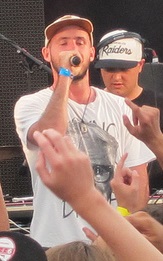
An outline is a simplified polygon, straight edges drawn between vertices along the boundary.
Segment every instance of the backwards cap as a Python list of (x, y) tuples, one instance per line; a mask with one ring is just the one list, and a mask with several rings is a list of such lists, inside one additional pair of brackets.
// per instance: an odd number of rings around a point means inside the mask
[(129, 32), (125, 30), (116, 30), (111, 32), (104, 35), (101, 39), (97, 47), (98, 54), (97, 55), (97, 60), (95, 64), (95, 68), (125, 68), (127, 69), (135, 67), (142, 58), (142, 45), (144, 40), (143, 40), (139, 34), (133, 32)]
[(93, 26), (90, 20), (86, 19), (87, 18), (82, 18), (78, 16), (72, 15), (66, 15), (62, 17), (61, 17), (46, 27), (45, 32), (45, 46), (47, 46), (49, 42), (56, 33), (57, 31), (66, 26), (73, 25), (79, 26), (80, 27), (84, 29), (89, 35), (92, 46), (93, 44), (93, 35), (92, 37), (93, 30)]

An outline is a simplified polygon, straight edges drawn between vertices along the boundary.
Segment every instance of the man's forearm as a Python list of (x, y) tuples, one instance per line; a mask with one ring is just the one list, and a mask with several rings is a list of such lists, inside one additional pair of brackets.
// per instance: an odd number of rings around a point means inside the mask
[[(75, 210), (89, 223), (105, 241), (111, 248), (114, 254), (115, 254), (116, 260), (126, 261), (130, 260), (135, 261), (140, 260), (138, 261), (151, 260), (156, 259), (161, 261), (162, 257), (161, 253), (146, 240), (135, 228), (110, 206), (103, 196), (97, 191), (92, 193), (84, 199), (82, 196), (81, 202), (77, 201), (72, 204)], [(132, 250), (129, 246), (129, 241), (132, 246)]]
[(159, 163), (162, 169), (163, 169), (163, 134), (160, 135), (154, 139), (147, 143), (146, 144), (149, 148), (150, 149), (151, 149), (156, 156)]
[(43, 130), (51, 128), (56, 130), (62, 134), (63, 135), (65, 135), (67, 128), (68, 120), (67, 107), (69, 92), (69, 87), (71, 79), (61, 76), (60, 76), (55, 90), (53, 90), (53, 93), (49, 102), (44, 112), (41, 116), (39, 120), (31, 126), (28, 132), (28, 140), (34, 144), (35, 144), (35, 140), (33, 139), (33, 135), (34, 131), (38, 131), (42, 132)]

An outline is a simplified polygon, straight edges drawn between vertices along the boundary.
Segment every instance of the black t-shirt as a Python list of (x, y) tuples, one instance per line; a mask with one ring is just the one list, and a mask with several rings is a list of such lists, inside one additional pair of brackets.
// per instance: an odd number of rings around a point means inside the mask
[[(135, 99), (131, 101), (140, 106), (145, 105), (146, 105), (159, 108), (160, 112), (160, 127), (163, 133), (163, 93), (154, 92), (154, 91), (147, 89), (143, 89), (142, 93)], [(154, 162), (149, 163), (148, 169), (149, 173), (149, 177), (150, 193), (152, 194), (155, 190), (163, 188), (163, 171), (160, 166), (157, 160), (153, 161)]]
[(142, 93), (136, 98), (137, 99), (131, 100), (136, 104), (140, 106), (145, 105), (146, 105), (159, 108), (160, 112), (160, 127), (163, 133), (163, 93), (161, 93), (155, 92), (151, 90), (143, 89)]

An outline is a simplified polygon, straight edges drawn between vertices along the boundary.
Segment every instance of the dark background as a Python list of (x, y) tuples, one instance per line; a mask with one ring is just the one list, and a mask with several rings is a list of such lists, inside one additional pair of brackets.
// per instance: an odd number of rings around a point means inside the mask
[(163, 41), (163, 0), (97, 0), (73, 0), (69, 1), (65, 0), (44, 0), (45, 24), (47, 25), (55, 19), (61, 16), (69, 13), (81, 15), (86, 17), (92, 21), (94, 25), (94, 33), (95, 45), (97, 42), (104, 33), (110, 30), (118, 27), (125, 28), (131, 31), (134, 31), (141, 34), (141, 36), (148, 40), (150, 46), (156, 50), (159, 55), (161, 61), (163, 61), (163, 47), (162, 49)]
[[(74, 14), (85, 17), (89, 19), (93, 22), (94, 26), (94, 40), (95, 46), (103, 34), (110, 30), (118, 28), (122, 28), (139, 33), (142, 37), (146, 39), (146, 43), (145, 46), (152, 48), (155, 50), (159, 57), (159, 61), (163, 63), (163, 0), (78, 0), (80, 1), (74, 0), (69, 1), (65, 0), (44, 0), (45, 25), (47, 25), (57, 18), (63, 15), (68, 14)], [(99, 74), (91, 65), (91, 82), (95, 85), (102, 82), (99, 79)]]
[[(32, 194), (30, 176), (27, 168), (23, 168), (24, 156), (22, 150), (20, 153), (16, 153), (17, 149), (20, 144), (20, 142), (16, 133), (13, 114), (15, 104), (20, 96), (39, 90), (48, 84), (48, 78), (46, 73), (42, 71), (35, 65), (32, 69), (30, 74), (21, 64), (24, 60), (21, 54), (17, 54), (17, 49), (10, 44), (10, 42), (0, 39), (0, 181), (5, 195), (9, 194), (9, 196), (24, 196)], [(28, 0), (24, 1), (20, 0), (1, 0), (0, 5), (0, 34), (6, 37), (10, 40), (16, 42), (19, 47), (24, 48), (31, 54), (39, 59), (42, 59), (41, 54), (41, 47), (44, 43), (44, 37), (43, 33), (44, 27), (44, 7), (43, 0)], [(7, 148), (9, 152), (6, 159), (2, 160), (4, 154)]]

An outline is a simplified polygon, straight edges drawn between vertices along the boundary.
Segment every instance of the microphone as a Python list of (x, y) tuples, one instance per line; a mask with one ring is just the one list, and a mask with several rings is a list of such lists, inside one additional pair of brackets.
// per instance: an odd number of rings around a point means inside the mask
[(73, 66), (78, 66), (81, 62), (81, 61), (80, 57), (76, 56), (72, 56), (70, 59), (70, 64)]

